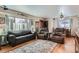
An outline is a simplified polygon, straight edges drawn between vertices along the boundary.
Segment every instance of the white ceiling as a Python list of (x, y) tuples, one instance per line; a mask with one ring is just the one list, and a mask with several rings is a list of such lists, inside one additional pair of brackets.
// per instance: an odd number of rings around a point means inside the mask
[(79, 5), (7, 5), (7, 7), (15, 10), (27, 13), (35, 16), (44, 17), (50, 17), (48, 18), (59, 16), (61, 11), (62, 11), (63, 15), (66, 16), (72, 16), (79, 15)]

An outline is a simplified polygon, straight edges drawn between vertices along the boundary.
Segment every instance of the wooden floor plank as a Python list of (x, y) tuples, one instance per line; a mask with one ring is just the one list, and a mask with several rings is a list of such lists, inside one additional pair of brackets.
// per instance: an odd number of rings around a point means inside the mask
[(53, 51), (53, 53), (75, 53), (75, 40), (72, 36), (72, 38), (65, 38), (65, 43), (63, 44), (58, 44)]

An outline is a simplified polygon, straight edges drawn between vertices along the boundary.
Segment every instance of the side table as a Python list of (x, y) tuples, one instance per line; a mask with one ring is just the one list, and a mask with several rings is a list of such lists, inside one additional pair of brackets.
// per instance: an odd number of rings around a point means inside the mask
[(47, 40), (51, 37), (49, 36), (53, 33), (47, 32), (46, 31), (45, 39)]
[(53, 34), (49, 32), (48, 35), (48, 37), (49, 39), (51, 34)]

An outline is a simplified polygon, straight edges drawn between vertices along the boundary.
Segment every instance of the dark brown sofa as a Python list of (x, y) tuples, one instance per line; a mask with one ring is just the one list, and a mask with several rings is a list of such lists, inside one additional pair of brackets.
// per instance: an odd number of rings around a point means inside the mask
[(37, 38), (40, 39), (47, 39), (48, 35), (48, 31), (45, 27), (45, 29), (41, 29), (39, 33), (37, 33)]
[(54, 33), (59, 34), (66, 34), (66, 29), (62, 28), (56, 28), (54, 31)]
[(57, 28), (53, 31), (55, 32), (51, 35), (53, 36), (50, 36), (49, 40), (57, 43), (64, 44), (64, 38), (66, 35), (66, 29), (62, 28)]
[(59, 34), (53, 34), (52, 37), (49, 38), (49, 40), (57, 43), (64, 44), (64, 36)]
[(56, 28), (54, 31), (54, 33), (63, 35), (67, 37), (70, 37), (71, 36), (71, 32), (70, 29), (62, 28)]

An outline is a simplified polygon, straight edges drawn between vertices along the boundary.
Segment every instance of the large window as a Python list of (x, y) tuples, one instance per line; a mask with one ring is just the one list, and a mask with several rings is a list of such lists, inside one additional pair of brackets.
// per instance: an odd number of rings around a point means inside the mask
[(11, 17), (7, 17), (9, 18), (9, 22), (8, 27), (9, 31), (16, 31), (27, 30), (31, 30), (31, 28), (33, 24), (32, 23), (34, 22), (30, 21), (32, 20), (19, 18)]
[(67, 20), (59, 20), (58, 24), (59, 22), (58, 26), (61, 28), (68, 28), (69, 30), (70, 26), (70, 22), (71, 23), (69, 19)]
[(20, 30), (28, 30), (27, 25), (28, 25), (26, 19), (16, 18), (15, 19), (15, 20), (13, 24), (13, 29), (17, 31)]

